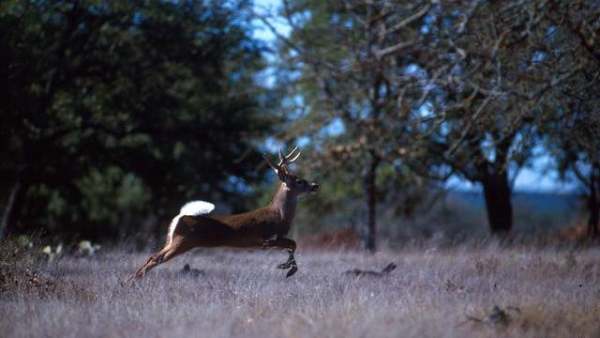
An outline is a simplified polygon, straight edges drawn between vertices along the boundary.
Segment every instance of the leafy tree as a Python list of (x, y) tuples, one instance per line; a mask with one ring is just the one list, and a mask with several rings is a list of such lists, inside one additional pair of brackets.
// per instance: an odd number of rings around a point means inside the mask
[(243, 207), (238, 195), (248, 193), (247, 182), (262, 177), (256, 169), (261, 157), (253, 151), (262, 137), (270, 131), (274, 119), (258, 110), (264, 106), (265, 91), (255, 83), (255, 74), (263, 68), (260, 44), (252, 38), (248, 18), (249, 3), (245, 1), (154, 1), (137, 3), (83, 1), (7, 1), (0, 4), (0, 45), (3, 49), (2, 58), (1, 152), (3, 159), (0, 168), (6, 199), (2, 224), (3, 234), (14, 232), (18, 224), (91, 236), (113, 236), (123, 230), (116, 226), (123, 225), (129, 233), (134, 232), (148, 215), (162, 216), (173, 211), (188, 198), (199, 197), (228, 202), (233, 209)]
[[(439, 60), (448, 69), (435, 81), (440, 92), (434, 110), (443, 120), (429, 138), (430, 158), (433, 162), (444, 163), (469, 181), (480, 183), (483, 189), (490, 228), (493, 233), (504, 233), (510, 231), (512, 224), (511, 182), (519, 171), (532, 157), (540, 130), (551, 121), (554, 110), (561, 106), (558, 102), (563, 94), (557, 88), (569, 88), (586, 78), (587, 62), (573, 62), (573, 34), (564, 34), (562, 25), (577, 18), (583, 26), (592, 22), (597, 5), (581, 2), (575, 6), (541, 1), (520, 2), (516, 1), (493, 2), (471, 1), (443, 5), (432, 24), (433, 33), (439, 37)], [(422, 67), (434, 75), (440, 67), (434, 65)], [(578, 15), (573, 15), (573, 8), (578, 8)], [(580, 47), (578, 53), (587, 53)]]
[[(376, 248), (377, 210), (378, 200), (385, 194), (397, 189), (389, 180), (383, 185), (382, 172), (394, 172), (396, 176), (405, 176), (401, 181), (409, 182), (416, 177), (405, 164), (410, 145), (407, 132), (417, 125), (418, 111), (403, 97), (417, 95), (418, 88), (407, 88), (412, 81), (405, 67), (411, 64), (419, 50), (418, 45), (429, 38), (419, 31), (431, 6), (428, 2), (378, 2), (356, 1), (330, 2), (304, 0), (300, 1), (284, 1), (281, 16), (292, 29), (290, 38), (280, 36), (284, 84), (295, 89), (290, 102), (299, 102), (303, 110), (296, 114), (287, 137), (309, 136), (314, 147), (320, 154), (315, 163), (323, 170), (338, 168), (345, 172), (360, 173), (360, 180), (354, 174), (345, 176), (347, 196), (354, 196), (360, 190), (367, 209), (366, 232), (366, 247), (373, 252)], [(362, 183), (362, 189), (356, 189), (356, 182)], [(263, 18), (265, 23), (270, 24), (269, 18)], [(343, 175), (339, 170), (336, 175)]]
[(553, 25), (547, 40), (550, 49), (540, 57), (554, 61), (553, 72), (557, 69), (578, 69), (581, 75), (553, 87), (551, 91), (552, 97), (545, 106), (545, 114), (549, 116), (545, 124), (539, 126), (541, 133), (545, 138), (547, 147), (556, 160), (557, 169), (563, 178), (573, 176), (584, 187), (589, 215), (588, 222), (588, 236), (597, 237), (600, 233), (600, 112), (598, 108), (600, 100), (600, 54), (594, 46), (594, 33), (600, 26), (597, 17), (599, 7), (597, 3), (588, 1), (581, 1), (573, 4), (551, 1), (545, 18)]
[(588, 228), (588, 235), (593, 238), (598, 236), (600, 232), (600, 143), (600, 113), (588, 110), (596, 107), (584, 107), (580, 105), (574, 105), (571, 110), (567, 110), (560, 114), (559, 120), (549, 123), (544, 127), (548, 148), (556, 161), (557, 168), (563, 179), (572, 176), (581, 184), (585, 191), (586, 205), (589, 215), (587, 224)]
[[(281, 37), (283, 65), (298, 66), (287, 71), (302, 98), (290, 100), (303, 108), (296, 128), (289, 128), (296, 134), (325, 135), (320, 146), (323, 161), (349, 162), (362, 168), (368, 208), (369, 248), (374, 248), (377, 176), (381, 166), (391, 165), (400, 173), (417, 174), (424, 178), (444, 180), (455, 174), (482, 186), (491, 233), (508, 233), (513, 226), (512, 183), (518, 171), (532, 159), (538, 129), (549, 117), (546, 110), (557, 98), (553, 89), (582, 77), (584, 65), (563, 62), (570, 53), (569, 39), (551, 40), (558, 22), (564, 23), (573, 7), (593, 16), (594, 4), (583, 2), (571, 6), (535, 1), (458, 1), (454, 2), (404, 1), (361, 1), (325, 2), (305, 0), (284, 2), (281, 15), (292, 29), (290, 38)], [(343, 131), (333, 137), (322, 132), (335, 123), (343, 125)], [(580, 34), (593, 31), (593, 20), (581, 25)], [(582, 42), (590, 41), (585, 34)]]

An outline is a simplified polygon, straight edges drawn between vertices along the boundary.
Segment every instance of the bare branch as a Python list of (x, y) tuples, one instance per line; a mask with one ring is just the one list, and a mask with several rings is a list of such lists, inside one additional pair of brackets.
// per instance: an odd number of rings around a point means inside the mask
[(486, 97), (475, 112), (470, 118), (466, 126), (463, 130), (458, 140), (454, 144), (454, 145), (449, 148), (446, 154), (447, 158), (448, 157), (452, 156), (454, 152), (458, 149), (466, 138), (474, 124), (479, 118), (479, 117), (492, 98), (492, 96), (486, 96)]
[(432, 8), (431, 3), (427, 3), (426, 5), (414, 14), (406, 18), (390, 28), (386, 30), (386, 34), (389, 34), (394, 33), (410, 24), (426, 15), (429, 11)]
[(378, 61), (385, 57), (389, 55), (400, 51), (417, 44), (417, 41), (409, 41), (407, 42), (401, 42), (395, 45), (391, 46), (381, 49), (375, 49), (373, 52)]

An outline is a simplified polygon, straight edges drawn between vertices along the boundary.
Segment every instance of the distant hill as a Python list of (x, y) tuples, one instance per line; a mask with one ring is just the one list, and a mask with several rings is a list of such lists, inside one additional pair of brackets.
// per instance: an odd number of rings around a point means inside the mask
[[(583, 202), (578, 194), (572, 193), (521, 192), (514, 192), (512, 201), (515, 219), (515, 230), (528, 232), (533, 231), (545, 231), (564, 227), (570, 225), (577, 216), (581, 215), (584, 211), (584, 207)], [(463, 211), (473, 214), (479, 214), (485, 218), (485, 202), (481, 192), (473, 191), (449, 191), (445, 201), (451, 201), (453, 205), (458, 205), (468, 209)]]
[[(533, 212), (540, 213), (571, 213), (581, 206), (581, 201), (579, 195), (572, 193), (556, 193), (534, 192), (515, 192), (512, 199), (514, 208), (527, 208)], [(474, 208), (481, 209), (485, 209), (485, 202), (481, 192), (473, 191), (449, 191), (447, 197), (457, 199), (462, 201)]]
[[(392, 199), (378, 206), (378, 226), (379, 236), (391, 243), (405, 243), (412, 240), (437, 238), (461, 241), (466, 238), (489, 235), (489, 230), (484, 200), (482, 192), (451, 190), (446, 192), (443, 198), (437, 200), (435, 204), (429, 205), (425, 202), (409, 215), (403, 213), (402, 203)], [(513, 233), (517, 235), (528, 235), (552, 232), (574, 225), (580, 217), (585, 216), (584, 205), (576, 193), (517, 192), (513, 194), (514, 222)], [(296, 231), (312, 234), (322, 231), (329, 231), (352, 228), (360, 235), (364, 230), (366, 219), (365, 204), (360, 198), (336, 207), (335, 211), (323, 216), (318, 224), (307, 222), (303, 215), (304, 209), (300, 208), (298, 220), (295, 227)]]

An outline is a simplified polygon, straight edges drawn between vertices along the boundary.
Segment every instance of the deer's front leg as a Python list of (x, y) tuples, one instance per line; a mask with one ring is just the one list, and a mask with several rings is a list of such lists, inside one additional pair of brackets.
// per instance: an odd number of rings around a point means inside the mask
[(265, 241), (265, 246), (281, 248), (286, 250), (289, 255), (287, 261), (277, 266), (280, 269), (289, 269), (288, 274), (287, 272), (286, 277), (289, 277), (296, 273), (298, 269), (297, 266), (294, 255), (296, 248), (296, 242), (288, 238), (282, 237), (275, 237), (277, 238)]

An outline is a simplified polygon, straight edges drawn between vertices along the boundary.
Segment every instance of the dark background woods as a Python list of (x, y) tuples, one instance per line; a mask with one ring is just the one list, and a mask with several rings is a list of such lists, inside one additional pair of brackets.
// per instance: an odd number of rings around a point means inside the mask
[[(136, 5), (93, 1), (7, 1), (0, 4), (1, 84), (0, 170), (3, 235), (36, 232), (61, 240), (90, 239), (97, 241), (163, 235), (164, 225), (187, 199), (203, 199), (216, 202), (223, 211), (238, 211), (257, 206), (270, 198), (273, 177), (267, 172), (259, 154), (297, 142), (305, 151), (298, 171), (321, 182), (324, 191), (303, 201), (297, 231), (310, 232), (352, 227), (364, 237), (367, 248), (376, 249), (377, 238), (398, 239), (466, 234), (536, 233), (570, 225), (581, 208), (589, 236), (597, 236), (600, 207), (600, 115), (598, 102), (600, 67), (600, 4), (596, 1), (467, 1), (441, 2), (417, 1), (283, 1), (275, 12), (260, 11), (249, 1), (151, 1)], [(513, 181), (521, 169), (533, 165), (540, 154), (552, 159), (543, 170), (557, 173), (557, 179), (572, 182), (577, 195), (515, 197)], [(447, 191), (447, 181), (457, 178), (474, 183), (483, 196), (474, 198), (468, 193)], [(255, 38), (256, 25), (273, 30), (274, 42), (268, 43)], [(281, 34), (278, 26), (284, 24), (290, 32)]]
[(268, 106), (268, 93), (254, 83), (254, 75), (264, 67), (260, 43), (252, 39), (248, 19), (248, 3), (160, 2), (154, 1), (139, 5), (118, 2), (74, 1), (25, 2), (17, 1), (3, 4), (1, 17), (3, 53), (2, 169), (4, 205), (4, 232), (44, 229), (45, 233), (106, 239), (137, 232), (145, 222), (157, 223), (191, 197), (225, 201), (234, 209), (245, 207), (244, 184), (262, 179), (259, 154), (256, 150), (260, 139), (270, 132), (276, 119), (260, 110)]

